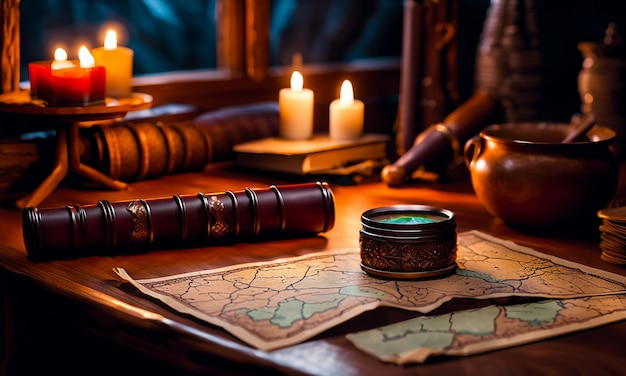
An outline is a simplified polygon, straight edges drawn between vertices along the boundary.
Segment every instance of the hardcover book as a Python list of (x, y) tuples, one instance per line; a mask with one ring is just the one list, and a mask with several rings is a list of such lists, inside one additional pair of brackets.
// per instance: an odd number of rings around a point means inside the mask
[(308, 140), (288, 140), (276, 137), (270, 137), (238, 144), (233, 147), (235, 166), (256, 169), (299, 175), (316, 174), (327, 172), (353, 164), (369, 160), (380, 160), (387, 159), (387, 148), (390, 140), (389, 136), (381, 134), (365, 134), (358, 139), (344, 140), (333, 140), (327, 135), (316, 135)]

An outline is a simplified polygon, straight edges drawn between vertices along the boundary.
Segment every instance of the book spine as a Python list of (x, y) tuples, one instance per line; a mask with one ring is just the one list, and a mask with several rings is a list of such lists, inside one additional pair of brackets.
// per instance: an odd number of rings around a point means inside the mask
[(208, 163), (229, 160), (233, 157), (232, 149), (235, 144), (256, 139), (278, 135), (278, 109), (276, 103), (268, 102), (249, 105), (239, 105), (203, 113), (191, 119), (175, 122), (166, 122), (156, 119), (142, 121), (142, 119), (112, 125), (96, 126), (84, 131), (84, 142), (92, 151), (90, 160), (84, 162), (113, 178), (124, 181), (138, 181), (158, 178), (162, 176), (191, 171), (201, 171)]
[(29, 258), (35, 261), (50, 259), (64, 259), (98, 255), (111, 255), (133, 252), (145, 252), (151, 249), (180, 248), (186, 246), (210, 246), (244, 241), (303, 236), (329, 231), (334, 225), (334, 197), (327, 183), (316, 182), (284, 185), (263, 188), (192, 195), (175, 195), (168, 197), (112, 202), (101, 200), (94, 204), (83, 205), (69, 204), (64, 207), (49, 207), (45, 208), (29, 207), (23, 209), (23, 238)]

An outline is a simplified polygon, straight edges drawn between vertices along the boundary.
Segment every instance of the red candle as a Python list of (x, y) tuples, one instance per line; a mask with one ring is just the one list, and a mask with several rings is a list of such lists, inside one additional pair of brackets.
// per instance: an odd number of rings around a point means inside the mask
[(28, 64), (30, 83), (30, 94), (32, 99), (39, 99), (48, 100), (51, 95), (50, 79), (51, 73), (51, 61), (38, 61), (36, 62), (32, 62)]
[(55, 53), (55, 61), (29, 63), (29, 69), (31, 88), (31, 97), (47, 101), (50, 106), (82, 106), (103, 103), (105, 98), (105, 78), (106, 74), (104, 66), (95, 66), (93, 57), (85, 47), (81, 47), (79, 54), (80, 63), (79, 67), (74, 62), (65, 60), (61, 54), (57, 55), (58, 49)]
[(67, 61), (67, 54), (63, 48), (56, 48), (54, 55), (54, 61), (38, 61), (29, 63), (28, 65), (30, 80), (30, 90), (31, 98), (36, 99), (42, 99), (49, 102), (52, 94), (50, 81), (52, 69), (59, 69), (73, 67), (80, 63), (77, 61)]

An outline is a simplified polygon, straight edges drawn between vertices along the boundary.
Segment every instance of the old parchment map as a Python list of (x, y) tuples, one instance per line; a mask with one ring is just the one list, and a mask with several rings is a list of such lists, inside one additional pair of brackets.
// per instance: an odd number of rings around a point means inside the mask
[[(605, 311), (593, 308), (595, 299), (574, 299), (585, 297), (597, 297), (625, 307), (626, 278), (549, 256), (477, 231), (458, 233), (457, 269), (454, 274), (438, 279), (407, 281), (376, 279), (361, 271), (358, 249), (337, 250), (268, 262), (234, 265), (230, 267), (169, 276), (153, 279), (133, 280), (123, 268), (114, 268), (115, 272), (147, 295), (160, 300), (172, 308), (223, 328), (238, 338), (259, 349), (270, 350), (299, 343), (363, 312), (381, 306), (392, 306), (425, 314), (454, 298), (532, 297), (560, 317), (537, 331), (536, 323), (544, 323), (544, 309), (518, 307), (518, 312), (527, 312), (524, 317), (515, 321), (509, 313), (514, 306), (496, 306), (460, 313), (452, 319), (422, 316), (417, 318), (434, 324), (437, 319), (448, 324), (442, 326), (402, 323), (396, 325), (417, 325), (403, 335), (418, 335), (421, 329), (426, 335), (435, 328), (457, 338), (452, 342), (472, 344), (477, 340), (459, 336), (459, 329), (468, 317), (481, 325), (491, 326), (491, 335), (496, 336), (495, 324), (507, 319), (507, 330), (533, 338), (546, 338), (541, 331), (551, 326), (575, 324), (599, 325), (595, 320), (587, 321), (567, 312), (574, 305), (582, 305), (591, 313), (587, 316), (604, 317)], [(376, 354), (376, 346), (391, 347), (387, 331), (398, 334), (399, 327), (377, 328), (377, 333), (355, 333), (347, 337), (358, 347), (388, 361), (399, 361), (397, 354)], [(413, 352), (397, 340), (398, 353)], [(441, 353), (441, 347), (451, 342), (443, 340), (433, 353)], [(377, 336), (385, 341), (376, 344), (371, 340)], [(610, 308), (607, 302), (600, 302), (603, 308)], [(542, 298), (556, 299), (551, 302)]]
[(374, 329), (346, 335), (355, 346), (385, 362), (401, 364), (422, 363), (430, 356), (443, 354), (448, 355), (469, 355), (506, 347), (514, 346), (613, 322), (626, 319), (626, 294), (566, 299), (550, 299), (520, 304), (496, 305), (431, 317), (425, 316)]

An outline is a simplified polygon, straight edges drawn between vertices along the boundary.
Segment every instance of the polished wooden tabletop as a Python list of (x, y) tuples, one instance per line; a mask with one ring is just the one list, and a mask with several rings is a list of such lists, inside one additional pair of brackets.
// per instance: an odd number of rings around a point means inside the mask
[[(298, 345), (267, 352), (257, 350), (243, 343), (222, 329), (180, 314), (142, 295), (114, 274), (113, 267), (123, 267), (133, 278), (142, 279), (220, 267), (252, 261), (262, 261), (338, 248), (358, 248), (361, 213), (371, 208), (395, 204), (427, 204), (452, 210), (457, 216), (458, 232), (476, 229), (563, 258), (626, 276), (626, 268), (600, 260), (599, 229), (538, 235), (516, 231), (488, 213), (474, 195), (465, 165), (459, 166), (447, 180), (417, 182), (398, 187), (388, 187), (376, 175), (352, 186), (329, 181), (335, 197), (336, 224), (331, 231), (311, 237), (188, 249), (153, 250), (149, 252), (111, 257), (93, 256), (74, 259), (35, 262), (28, 259), (22, 237), (21, 211), (10, 206), (0, 209), (0, 289), (3, 293), (4, 346), (0, 347), (3, 369), (8, 374), (26, 374), (54, 370), (77, 374), (89, 367), (93, 371), (139, 371), (178, 374), (247, 374), (267, 371), (273, 374), (362, 375), (371, 374), (475, 375), (580, 374), (624, 374), (626, 354), (626, 321), (524, 345), (467, 357), (432, 358), (424, 364), (400, 366), (383, 363), (352, 346), (344, 334), (411, 318), (418, 314), (395, 309), (379, 308), (363, 314)], [(91, 204), (101, 200), (126, 200), (245, 189), (293, 182), (276, 177), (237, 172), (227, 163), (210, 165), (204, 172), (173, 175), (154, 180), (130, 183), (130, 190), (116, 191), (65, 184), (48, 196), (40, 207), (62, 206), (69, 203)], [(471, 306), (472, 302), (452, 301), (435, 311), (441, 313)], [(623, 172), (616, 198), (626, 194)]]

